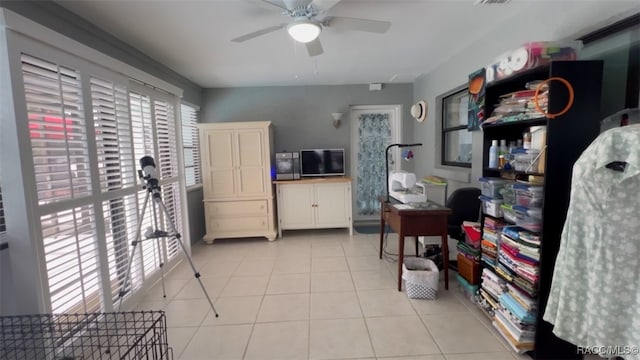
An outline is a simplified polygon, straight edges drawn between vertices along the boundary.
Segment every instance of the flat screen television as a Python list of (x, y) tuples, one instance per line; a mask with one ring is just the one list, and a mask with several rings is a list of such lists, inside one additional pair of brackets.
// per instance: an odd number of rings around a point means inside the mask
[(307, 177), (318, 176), (341, 176), (345, 174), (344, 149), (300, 149), (301, 169), (301, 176)]

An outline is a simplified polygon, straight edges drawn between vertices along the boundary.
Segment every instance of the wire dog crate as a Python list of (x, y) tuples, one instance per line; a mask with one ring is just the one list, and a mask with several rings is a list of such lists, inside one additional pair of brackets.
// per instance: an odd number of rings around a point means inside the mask
[(0, 360), (88, 360), (92, 359), (151, 360), (173, 360), (173, 353), (167, 341), (166, 315), (161, 311), (140, 311), (132, 312), (81, 314), (63, 314), (6, 316), (0, 317)]

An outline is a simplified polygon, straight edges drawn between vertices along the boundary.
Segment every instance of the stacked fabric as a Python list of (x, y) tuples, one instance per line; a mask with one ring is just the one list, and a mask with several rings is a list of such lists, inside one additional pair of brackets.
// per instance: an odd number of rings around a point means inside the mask
[(516, 351), (520, 352), (533, 349), (535, 333), (535, 326), (537, 311), (537, 302), (511, 284), (506, 285), (507, 290), (499, 297), (499, 308), (495, 311), (494, 325)]
[(488, 216), (484, 219), (483, 236), (481, 242), (481, 247), (482, 251), (481, 260), (486, 264), (494, 268), (497, 265), (498, 251), (498, 245), (500, 234), (503, 228), (506, 224), (502, 221)]
[(483, 282), (482, 285), (482, 289), (484, 290), (496, 300), (494, 301), (498, 301), (500, 296), (506, 291), (506, 282), (498, 276), (488, 268), (484, 268), (482, 274), (482, 278)]
[(468, 258), (476, 261), (479, 259), (480, 255), (480, 250), (479, 248), (475, 248), (468, 244), (464, 242), (460, 241), (459, 243), (458, 241), (457, 248), (458, 252), (462, 254)]
[[(534, 99), (537, 87), (540, 82), (531, 82), (526, 85), (527, 89), (514, 92), (502, 95), (492, 114), (483, 124), (509, 122), (545, 117), (548, 105), (548, 86), (543, 84), (538, 94), (537, 99)], [(536, 100), (539, 107), (543, 112), (541, 112), (535, 107)]]
[(515, 226), (508, 226), (503, 229), (500, 240), (500, 249), (498, 257), (498, 268), (500, 272), (516, 286), (531, 297), (537, 296), (537, 286), (539, 278), (540, 240), (538, 236), (523, 229)]

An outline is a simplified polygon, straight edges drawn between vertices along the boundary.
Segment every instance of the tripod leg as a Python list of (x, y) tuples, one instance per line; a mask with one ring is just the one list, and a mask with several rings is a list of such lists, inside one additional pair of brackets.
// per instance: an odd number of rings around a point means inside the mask
[(191, 267), (194, 272), (194, 276), (198, 282), (201, 288), (211, 307), (216, 318), (219, 316), (209, 295), (200, 278), (200, 274), (197, 270), (189, 254), (187, 254), (186, 249), (181, 239), (181, 236), (170, 217), (168, 212), (164, 204), (159, 196), (154, 196), (154, 200), (158, 203), (159, 207), (164, 214), (167, 221), (173, 234), (181, 248), (184, 255), (188, 261)]
[[(163, 298), (167, 299), (166, 293), (164, 277), (164, 258), (161, 244), (162, 244), (160, 236), (156, 238), (160, 272), (161, 274), (161, 282)], [(158, 219), (155, 207), (152, 206), (153, 222), (156, 230), (159, 229)]]
[(122, 285), (119, 293), (119, 297), (118, 312), (120, 311), (125, 293), (126, 293), (126, 288), (130, 275), (133, 260), (135, 257), (136, 248), (140, 241), (141, 237), (141, 230), (144, 217), (150, 194), (151, 193), (147, 192), (143, 206), (141, 215), (139, 219), (135, 240), (132, 242), (133, 248), (131, 256), (130, 256), (124, 281)]

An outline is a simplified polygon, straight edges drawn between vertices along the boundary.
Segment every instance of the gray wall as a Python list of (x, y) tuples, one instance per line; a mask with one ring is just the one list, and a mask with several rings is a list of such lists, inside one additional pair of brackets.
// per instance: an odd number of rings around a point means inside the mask
[[(350, 144), (349, 105), (402, 105), (403, 109), (402, 119), (404, 132), (403, 140), (412, 139), (412, 128), (411, 123), (415, 122), (409, 112), (413, 98), (413, 84), (402, 84), (384, 85), (382, 91), (369, 91), (368, 83), (361, 85), (261, 87), (231, 88), (217, 88), (204, 90), (200, 121), (205, 122), (270, 121), (274, 124), (274, 139), (275, 151), (297, 151), (303, 148), (332, 147), (345, 148), (348, 159), (351, 154)], [(331, 114), (336, 112), (344, 113), (341, 126), (337, 129), (333, 127)]]
[(188, 207), (189, 225), (190, 241), (192, 245), (199, 242), (206, 232), (205, 225), (204, 214), (203, 191), (201, 187), (188, 191), (187, 196)]
[(183, 99), (196, 105), (201, 105), (202, 88), (169, 68), (161, 64), (132, 46), (117, 38), (91, 23), (52, 1), (12, 1), (0, 0), (0, 7), (4, 7), (83, 44), (91, 47), (103, 53), (140, 69), (156, 77), (184, 89)]

